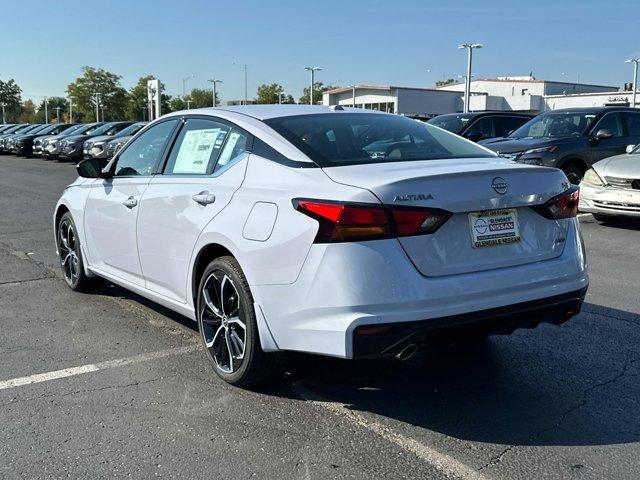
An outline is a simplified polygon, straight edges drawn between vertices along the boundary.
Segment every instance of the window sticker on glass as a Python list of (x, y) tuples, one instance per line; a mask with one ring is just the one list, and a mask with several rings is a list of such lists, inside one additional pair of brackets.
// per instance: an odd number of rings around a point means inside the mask
[(225, 147), (221, 153), (217, 164), (219, 168), (220, 167), (227, 165), (232, 158), (232, 155), (239, 140), (241, 135), (236, 132), (232, 132), (229, 136), (229, 138)]
[(227, 132), (219, 128), (209, 129), (193, 130), (187, 131), (181, 144), (172, 173), (181, 174), (205, 174), (214, 149), (219, 149), (223, 142)]

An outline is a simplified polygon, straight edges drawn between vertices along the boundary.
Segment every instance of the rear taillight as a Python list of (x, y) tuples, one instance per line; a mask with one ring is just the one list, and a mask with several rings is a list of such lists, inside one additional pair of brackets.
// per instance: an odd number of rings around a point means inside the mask
[(546, 202), (545, 204), (533, 207), (537, 212), (546, 218), (555, 220), (560, 219), (576, 217), (578, 212), (579, 196), (579, 186), (571, 186), (568, 190)]
[(319, 227), (314, 243), (326, 243), (380, 239), (433, 233), (451, 216), (450, 212), (434, 209), (395, 207), (388, 207), (384, 205), (355, 203), (348, 203), (319, 200), (296, 199), (293, 203), (297, 210), (319, 221)]

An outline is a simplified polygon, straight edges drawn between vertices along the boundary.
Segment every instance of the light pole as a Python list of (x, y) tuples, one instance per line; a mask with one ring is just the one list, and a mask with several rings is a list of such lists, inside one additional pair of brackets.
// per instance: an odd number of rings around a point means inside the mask
[(57, 122), (59, 125), (60, 121), (60, 113), (61, 107), (59, 106), (57, 107), (55, 107), (56, 113)]
[(195, 78), (195, 75), (190, 75), (188, 76), (183, 78), (182, 81), (182, 91), (183, 101), (186, 96), (186, 82), (191, 79)]
[(467, 72), (465, 84), (464, 101), (464, 113), (469, 113), (469, 105), (471, 82), (472, 58), (474, 49), (478, 49), (484, 46), (481, 44), (476, 44), (466, 43), (458, 46), (459, 49), (465, 49), (468, 51)]
[(45, 124), (47, 124), (49, 123), (48, 118), (48, 99), (45, 95), (44, 100), (45, 118)]
[[(248, 82), (247, 67), (248, 69), (247, 63), (243, 64), (242, 65), (244, 69), (244, 105), (247, 105), (248, 101)], [(233, 66), (234, 65), (240, 66), (240, 64), (236, 62), (232, 62)]]
[(186, 100), (187, 106), (187, 110), (191, 110), (190, 109), (191, 100)]
[(73, 123), (73, 102), (71, 97), (69, 97), (69, 123)]
[(222, 80), (217, 79), (213, 78), (215, 79), (211, 79), (207, 80), (212, 84), (213, 105), (213, 107), (217, 107), (217, 92), (216, 87), (217, 83), (222, 83)]
[(313, 97), (314, 81), (314, 77), (315, 71), (319, 71), (323, 69), (321, 67), (313, 66), (308, 66), (310, 67), (305, 67), (304, 70), (310, 72), (310, 85), (309, 100), (309, 104), (313, 106)]
[(143, 122), (146, 121), (146, 117), (145, 112), (147, 111), (148, 107), (143, 107), (141, 108), (142, 114), (142, 120)]
[(5, 107), (8, 105), (5, 103), (0, 103), (0, 107), (2, 108), (2, 118), (3, 124), (6, 124), (5, 113)]
[(352, 87), (352, 107), (355, 108), (356, 106), (356, 90), (357, 86), (354, 84)]
[(96, 92), (94, 95), (95, 95), (96, 116), (96, 122), (98, 122), (100, 121), (99, 112), (100, 100), (100, 96), (101, 94)]
[(632, 58), (634, 59), (629, 59), (624, 62), (627, 63), (633, 63), (634, 65), (634, 77), (633, 86), (632, 103), (632, 107), (635, 108), (636, 106), (636, 93), (637, 89), (638, 71), (638, 65), (640, 61), (640, 58)]

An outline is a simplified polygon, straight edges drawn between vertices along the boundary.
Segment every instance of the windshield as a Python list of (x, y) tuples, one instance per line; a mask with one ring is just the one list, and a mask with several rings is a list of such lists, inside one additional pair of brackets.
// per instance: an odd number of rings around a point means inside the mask
[(46, 134), (54, 130), (59, 128), (59, 126), (54, 124), (55, 125), (49, 125), (42, 128), (33, 132), (33, 133), (37, 133)]
[(136, 123), (124, 129), (117, 134), (116, 137), (119, 137), (130, 136), (134, 135), (146, 125), (146, 123)]
[(443, 115), (440, 115), (429, 120), (427, 123), (444, 129), (453, 133), (459, 134), (466, 126), (473, 117), (473, 114), (447, 114)]
[(524, 139), (553, 138), (556, 137), (579, 136), (589, 128), (596, 116), (596, 113), (572, 112), (565, 112), (561, 113), (545, 113), (537, 116), (519, 128), (509, 136), (509, 138)]
[(494, 155), (482, 148), (458, 136), (418, 121), (395, 115), (366, 113), (341, 113), (337, 113), (293, 116), (269, 119), (265, 122), (297, 147), (321, 167), (342, 166), (346, 165), (475, 157), (493, 157)]

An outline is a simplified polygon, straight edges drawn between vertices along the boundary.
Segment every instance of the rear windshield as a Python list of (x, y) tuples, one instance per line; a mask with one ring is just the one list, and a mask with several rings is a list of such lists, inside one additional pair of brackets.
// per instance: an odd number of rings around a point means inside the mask
[(396, 115), (364, 113), (337, 113), (293, 116), (269, 119), (265, 122), (301, 150), (320, 166), (325, 167), (372, 163), (379, 163), (477, 157), (494, 157), (492, 153), (458, 136), (424, 123)]

